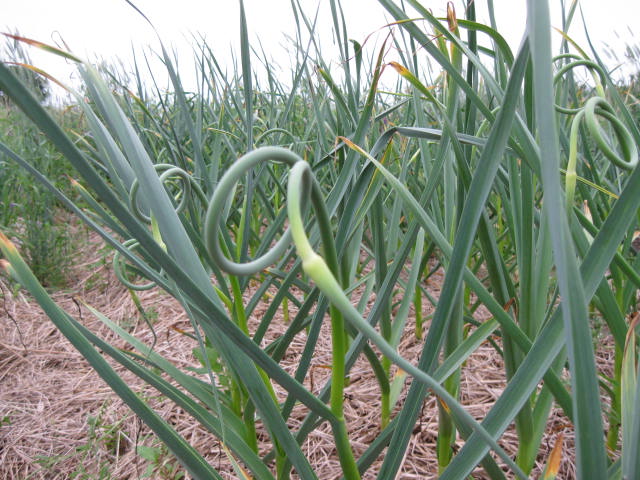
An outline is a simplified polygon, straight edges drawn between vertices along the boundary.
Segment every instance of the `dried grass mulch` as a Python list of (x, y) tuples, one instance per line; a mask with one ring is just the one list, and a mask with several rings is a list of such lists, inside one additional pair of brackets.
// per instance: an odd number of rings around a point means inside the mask
[[(109, 389), (34, 303), (21, 290), (14, 295), (6, 279), (0, 279), (0, 479), (37, 479), (96, 478), (138, 479), (148, 473), (150, 463), (137, 453), (139, 446), (151, 447), (158, 455), (151, 478), (172, 478), (176, 464), (145, 427)], [(91, 315), (82, 303), (87, 302), (141, 339), (151, 343), (152, 337), (126, 290), (114, 279), (109, 262), (110, 254), (102, 248), (93, 234), (79, 256), (85, 262), (74, 267), (70, 287), (53, 295), (58, 304), (89, 328), (121, 348), (125, 344)], [(167, 295), (156, 289), (139, 294), (142, 304), (153, 320), (158, 340), (154, 349), (181, 368), (200, 366), (192, 354), (194, 341), (176, 332), (175, 327), (188, 328), (188, 319), (177, 303)], [(461, 383), (462, 399), (470, 413), (480, 420), (488, 412), (505, 387), (504, 370), (500, 355), (487, 342), (473, 354), (463, 368)], [(379, 390), (366, 362), (360, 359), (352, 371), (350, 384), (346, 392), (346, 415), (355, 454), (363, 452), (379, 432)], [(151, 402), (158, 411), (227, 478), (236, 478), (219, 443), (204, 430), (128, 372), (116, 367), (132, 387)], [(428, 479), (438, 477), (435, 450), (437, 430), (437, 406), (431, 396), (424, 404), (402, 467), (400, 479)], [(563, 460), (559, 478), (574, 479), (572, 426), (559, 410), (553, 410), (532, 478), (538, 478), (558, 434), (563, 431), (565, 441)], [(321, 480), (339, 478), (339, 467), (328, 425), (322, 425), (305, 440), (304, 447)], [(325, 325), (307, 384), (317, 392), (328, 376), (331, 353), (329, 330)], [(402, 355), (416, 362), (421, 346), (409, 330), (401, 345)], [(296, 338), (282, 364), (292, 372), (305, 340), (303, 331)], [(512, 427), (500, 440), (508, 452), (517, 451), (517, 437)], [(613, 363), (610, 342), (602, 342), (599, 355), (605, 369)], [(302, 421), (306, 412), (297, 406), (290, 422), (294, 427)], [(431, 292), (437, 298), (441, 276), (438, 272), (431, 281)], [(284, 321), (270, 329), (269, 338), (275, 338), (285, 330)], [(364, 478), (373, 480), (377, 469), (375, 465)], [(259, 307), (251, 320), (255, 323), (260, 314)], [(485, 478), (480, 468), (473, 478)], [(464, 442), (458, 438), (457, 448)], [(432, 312), (425, 307), (424, 315)]]

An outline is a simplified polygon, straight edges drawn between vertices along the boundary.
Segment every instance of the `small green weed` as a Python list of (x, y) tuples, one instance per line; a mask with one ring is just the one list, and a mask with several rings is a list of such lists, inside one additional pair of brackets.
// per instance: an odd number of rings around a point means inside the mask
[(37, 473), (52, 472), (59, 470), (62, 463), (72, 459), (76, 467), (69, 475), (69, 479), (90, 480), (108, 480), (112, 478), (111, 472), (113, 465), (113, 459), (125, 453), (131, 444), (130, 438), (123, 432), (122, 426), (129, 417), (125, 417), (113, 423), (107, 421), (106, 412), (109, 402), (104, 402), (96, 416), (88, 416), (87, 421), (88, 429), (86, 442), (74, 449), (70, 453), (45, 456), (38, 456), (35, 461), (43, 468)]
[(184, 472), (178, 463), (165, 445), (160, 442), (152, 446), (139, 445), (137, 448), (138, 455), (149, 462), (147, 468), (140, 478), (149, 478), (171, 480), (178, 480), (184, 478)]

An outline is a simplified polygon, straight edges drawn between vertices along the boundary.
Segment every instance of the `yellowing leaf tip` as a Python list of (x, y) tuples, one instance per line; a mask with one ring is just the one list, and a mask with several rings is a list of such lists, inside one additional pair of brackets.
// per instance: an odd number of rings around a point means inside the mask
[(350, 148), (366, 156), (367, 156), (367, 153), (359, 146), (346, 137), (339, 136), (338, 139), (344, 143)]
[(394, 378), (401, 378), (406, 376), (407, 374), (403, 369), (399, 368), (395, 371)]
[(449, 29), (451, 32), (455, 32), (458, 30), (458, 26), (456, 14), (455, 9), (453, 2), (449, 1), (447, 4), (447, 20)]
[(443, 409), (449, 414), (451, 413), (451, 410), (447, 403), (442, 399), (438, 397), (438, 402)]
[(15, 246), (4, 233), (0, 232), (0, 247), (4, 250), (10, 251), (11, 253), (15, 252), (17, 255), (17, 250)]
[(408, 69), (402, 65), (397, 62), (396, 62), (393, 61), (388, 64), (392, 67), (401, 75), (403, 75), (407, 73), (408, 71)]

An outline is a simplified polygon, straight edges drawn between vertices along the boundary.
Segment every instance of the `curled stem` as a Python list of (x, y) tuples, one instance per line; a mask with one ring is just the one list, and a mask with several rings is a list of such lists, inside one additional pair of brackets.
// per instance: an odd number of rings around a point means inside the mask
[[(155, 287), (156, 283), (154, 280), (147, 283), (139, 284), (133, 283), (129, 278), (127, 269), (134, 268), (127, 265), (122, 257), (122, 254), (117, 250), (113, 258), (113, 270), (118, 280), (129, 289), (133, 291), (144, 291)], [(132, 252), (140, 246), (139, 242), (134, 239), (127, 239), (122, 246)], [(160, 275), (164, 274), (163, 273), (162, 269), (159, 274)]]
[[(612, 107), (605, 98), (597, 96), (589, 99), (583, 108), (579, 109), (572, 121), (569, 142), (569, 153), (565, 181), (566, 203), (569, 212), (573, 207), (577, 174), (578, 141), (579, 127), (582, 121), (593, 138), (603, 155), (617, 167), (626, 170), (633, 170), (638, 165), (638, 150), (635, 141), (623, 123), (618, 119)], [(607, 120), (610, 124), (620, 145), (621, 155), (613, 150), (598, 120), (598, 116)]]
[[(554, 86), (568, 72), (576, 67), (583, 66), (589, 70), (593, 76), (597, 95), (587, 100), (583, 107), (575, 108), (570, 108), (554, 105), (557, 112), (575, 115), (571, 124), (569, 143), (569, 151), (565, 182), (566, 202), (567, 210), (571, 211), (573, 207), (577, 177), (576, 168), (577, 164), (579, 128), (582, 121), (603, 155), (617, 167), (626, 170), (633, 170), (638, 165), (638, 152), (636, 143), (626, 127), (619, 119), (610, 103), (606, 100), (604, 86), (607, 81), (607, 76), (600, 65), (587, 58), (571, 53), (565, 53), (554, 58), (554, 62), (560, 60), (568, 60), (566, 64), (562, 66), (554, 76)], [(615, 151), (601, 126), (597, 117), (601, 117), (607, 120), (611, 126), (620, 146), (621, 154)]]
[[(275, 262), (291, 244), (293, 238), (305, 270), (305, 262), (312, 261), (315, 257), (320, 258), (325, 266), (324, 260), (315, 253), (304, 231), (303, 216), (310, 198), (313, 205), (325, 252), (332, 266), (329, 271), (332, 278), (338, 271), (337, 257), (328, 214), (321, 190), (311, 171), (310, 166), (294, 153), (288, 150), (276, 147), (264, 147), (252, 151), (237, 160), (221, 179), (211, 199), (205, 220), (205, 245), (212, 258), (221, 269), (233, 275), (250, 275), (258, 272)], [(236, 184), (247, 171), (265, 161), (273, 161), (290, 166), (288, 208), (293, 210), (293, 214), (289, 211), (290, 225), (275, 246), (259, 258), (243, 263), (237, 263), (230, 260), (223, 254), (219, 241), (219, 229), (222, 224), (224, 207)], [(360, 476), (350, 444), (343, 411), (345, 379), (345, 362), (347, 339), (341, 312), (333, 307), (331, 311), (333, 358), (331, 392), (331, 409), (336, 418), (332, 423), (333, 430), (340, 462), (346, 479), (351, 480), (359, 480)]]
[[(207, 204), (206, 197), (200, 186), (190, 174), (184, 170), (171, 164), (157, 164), (153, 167), (159, 175), (160, 182), (167, 187), (173, 186), (179, 190), (172, 196), (177, 203), (175, 207), (177, 213), (182, 212), (187, 206), (193, 191), (203, 205)], [(132, 212), (138, 219), (148, 224), (152, 222), (152, 218), (141, 210), (138, 199), (139, 184), (137, 178), (132, 183), (129, 195), (129, 205)], [(177, 179), (178, 185), (175, 185)]]

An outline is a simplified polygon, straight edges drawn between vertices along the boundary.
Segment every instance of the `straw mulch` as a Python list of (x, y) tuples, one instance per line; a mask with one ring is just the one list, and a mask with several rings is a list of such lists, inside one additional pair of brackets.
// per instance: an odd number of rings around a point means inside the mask
[[(179, 467), (135, 416), (116, 397), (25, 293), (13, 291), (6, 278), (0, 278), (0, 420), (0, 478), (23, 479), (109, 478), (120, 479), (138, 479), (149, 473), (150, 478), (173, 478)], [(79, 257), (85, 260), (74, 267), (68, 288), (53, 294), (59, 306), (120, 348), (126, 345), (90, 314), (81, 302), (91, 305), (143, 340), (151, 343), (152, 335), (136, 309), (127, 290), (118, 283), (111, 271), (110, 254), (91, 234)], [(194, 342), (177, 331), (190, 328), (187, 318), (175, 300), (155, 289), (140, 294), (143, 305), (153, 321), (157, 339), (155, 350), (182, 368), (200, 366), (192, 353)], [(366, 362), (359, 360), (352, 372), (346, 394), (346, 414), (355, 455), (363, 452), (379, 432), (379, 390)], [(461, 383), (462, 397), (470, 413), (481, 420), (504, 389), (504, 369), (499, 355), (487, 342), (464, 365)], [(118, 368), (130, 385), (145, 398), (228, 479), (236, 477), (220, 444), (186, 415), (128, 373)], [(399, 479), (428, 479), (437, 477), (437, 465), (434, 454), (437, 430), (437, 407), (432, 396), (424, 403)], [(572, 427), (560, 411), (554, 411), (541, 446), (533, 478), (538, 478), (559, 432), (564, 434), (564, 451), (560, 479), (575, 478), (572, 463)], [(305, 440), (304, 447), (321, 480), (339, 478), (339, 469), (329, 428), (323, 424)], [(331, 363), (329, 326), (322, 335), (307, 383), (317, 393), (330, 373), (326, 367)], [(409, 330), (400, 349), (407, 358), (417, 361), (420, 345)], [(283, 364), (290, 372), (296, 367), (297, 353), (304, 345), (304, 331), (295, 340)], [(507, 451), (515, 452), (518, 446), (515, 432), (511, 428), (500, 440)], [(153, 447), (158, 455), (153, 465), (137, 453), (139, 446)], [(296, 408), (290, 422), (294, 428), (304, 418), (305, 410)], [(269, 338), (276, 338), (285, 328), (283, 321), (269, 330)], [(437, 297), (441, 273), (430, 279), (432, 294)], [(612, 361), (605, 341), (600, 360), (609, 366)], [(375, 479), (375, 467), (364, 478)], [(261, 311), (257, 308), (252, 321), (256, 323)], [(485, 478), (478, 469), (473, 478)], [(462, 447), (463, 441), (459, 438), (455, 449)], [(425, 315), (432, 312), (425, 307)]]

